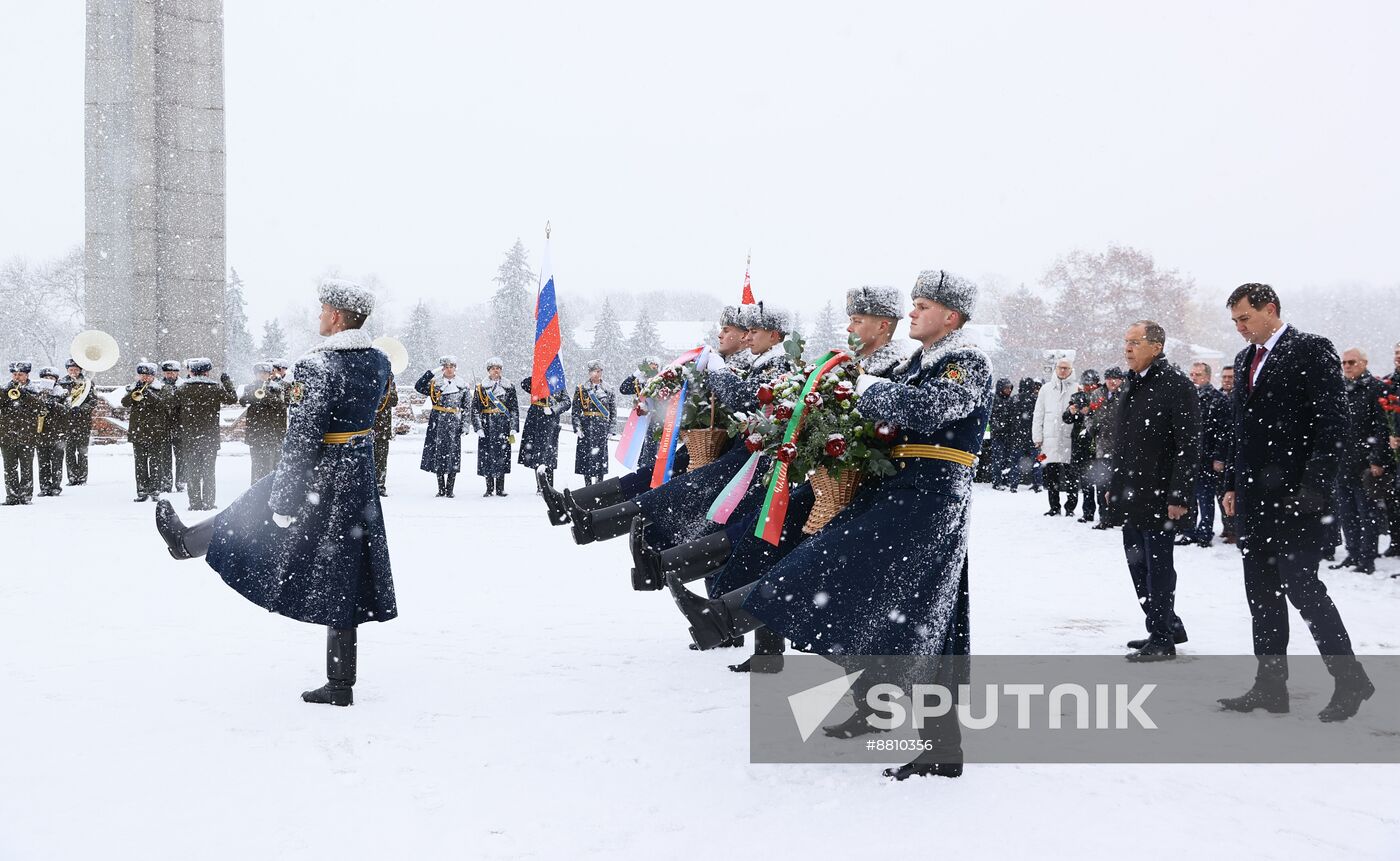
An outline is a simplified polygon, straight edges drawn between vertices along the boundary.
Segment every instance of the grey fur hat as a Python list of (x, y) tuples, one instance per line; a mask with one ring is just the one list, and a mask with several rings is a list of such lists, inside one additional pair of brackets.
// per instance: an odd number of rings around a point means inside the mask
[(455, 367), (458, 363), (457, 357), (454, 355), (446, 355), (439, 358), (437, 362), (438, 366), (443, 367), (451, 366)]
[(66, 360), (64, 365), (65, 369), (70, 368), (81, 368), (81, 366), (71, 357)]
[(274, 369), (285, 370), (291, 368), (291, 363), (289, 359), (280, 357), (269, 360)]
[(174, 372), (178, 373), (182, 367), (180, 362), (172, 359), (173, 360), (167, 360), (161, 363), (160, 368), (163, 372)]
[(603, 365), (601, 361), (595, 359), (588, 362), (586, 368), (590, 372), (597, 370), (598, 371), (603, 371)]
[(898, 319), (903, 316), (902, 302), (898, 288), (886, 286), (864, 286), (846, 291), (846, 315), (861, 315), (885, 317)]
[(731, 305), (727, 305), (722, 309), (719, 323), (720, 327), (731, 326), (738, 328), (748, 328), (744, 318), (744, 308), (749, 307), (741, 305), (737, 306)]
[(147, 362), (140, 362), (135, 367), (135, 371), (138, 375), (142, 374), (154, 376), (158, 373), (158, 367), (155, 363)]
[(485, 366), (487, 370), (494, 367), (497, 368), (503, 368), (503, 359), (498, 356), (493, 356), (488, 358)]
[(31, 373), (33, 366), (32, 361), (24, 360), (11, 362), (9, 365), (9, 373)]
[(213, 364), (211, 359), (203, 357), (187, 359), (185, 363), (186, 368), (193, 374), (202, 374), (211, 372), (213, 368)]
[(253, 373), (266, 373), (271, 374), (275, 370), (271, 362), (258, 362), (253, 365)]
[(926, 270), (919, 274), (912, 292), (912, 299), (923, 298), (943, 305), (949, 309), (960, 313), (967, 320), (971, 320), (978, 294), (978, 287), (972, 281), (945, 270)]
[(768, 305), (761, 301), (747, 307), (751, 309), (746, 316), (749, 329), (763, 329), (777, 331), (785, 335), (789, 334), (791, 325), (791, 317), (788, 311), (772, 305)]
[(49, 377), (55, 380), (59, 379), (62, 375), (59, 369), (51, 366), (45, 366), (40, 369), (39, 376), (41, 378)]
[(352, 281), (341, 279), (326, 279), (321, 282), (318, 292), (319, 298), (322, 303), (336, 309), (349, 311), (367, 316), (372, 313), (375, 306), (375, 295), (367, 289)]

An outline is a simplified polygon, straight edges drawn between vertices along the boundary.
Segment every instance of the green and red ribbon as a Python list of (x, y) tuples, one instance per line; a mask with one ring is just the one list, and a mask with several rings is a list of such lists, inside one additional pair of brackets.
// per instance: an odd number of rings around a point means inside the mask
[[(755, 536), (775, 546), (779, 544), (790, 498), (789, 465), (774, 457), (776, 462), (754, 532)], [(825, 354), (818, 362), (817, 369), (810, 374), (797, 399), (782, 439), (783, 444), (794, 442), (799, 435), (806, 413), (806, 397), (817, 385), (823, 376), (850, 357), (845, 351), (834, 350)]]

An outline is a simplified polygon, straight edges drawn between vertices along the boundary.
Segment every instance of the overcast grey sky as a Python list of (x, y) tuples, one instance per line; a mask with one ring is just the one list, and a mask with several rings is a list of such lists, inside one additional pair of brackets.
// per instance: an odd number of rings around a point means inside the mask
[[(708, 3), (704, 4), (335, 2), (227, 0), (225, 7), (229, 259), (248, 283), (254, 319), (276, 313), (328, 265), (382, 277), (400, 303), (422, 296), (456, 302), (484, 299), (502, 252), (520, 235), (538, 260), (546, 218), (554, 223), (553, 258), (561, 292), (677, 287), (737, 298), (748, 248), (759, 298), (812, 307), (860, 283), (911, 284), (916, 271), (932, 266), (1032, 283), (1059, 252), (1117, 242), (1138, 246), (1214, 288), (1267, 279), (1284, 288), (1341, 281), (1400, 283), (1400, 117), (1400, 3), (1371, 3)], [(0, 215), (0, 256), (48, 257), (83, 239), (83, 3), (0, 0), (0, 161), (6, 177)]]

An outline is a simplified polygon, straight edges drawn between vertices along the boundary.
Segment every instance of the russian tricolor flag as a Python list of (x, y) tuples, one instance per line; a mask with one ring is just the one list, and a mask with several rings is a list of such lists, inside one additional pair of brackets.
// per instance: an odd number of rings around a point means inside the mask
[(545, 398), (549, 394), (564, 392), (566, 388), (565, 376), (560, 356), (562, 339), (549, 246), (549, 231), (547, 227), (546, 241), (540, 273), (540, 283), (535, 312), (535, 336), (531, 385), (531, 398), (537, 400)]

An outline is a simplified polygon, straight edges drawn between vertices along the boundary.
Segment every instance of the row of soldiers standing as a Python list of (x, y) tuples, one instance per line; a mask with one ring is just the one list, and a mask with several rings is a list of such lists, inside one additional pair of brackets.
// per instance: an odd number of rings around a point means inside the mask
[(37, 378), (31, 379), (33, 364), (27, 360), (9, 363), (10, 378), (0, 392), (0, 451), (3, 455), (5, 478), (5, 505), (30, 505), (35, 494), (35, 463), (38, 462), (39, 496), (58, 496), (62, 491), (65, 467), (69, 486), (85, 484), (88, 476), (87, 454), (91, 436), (93, 400), (91, 383), (77, 363), (69, 359), (63, 375), (54, 367), (40, 367)]
[(608, 472), (608, 439), (617, 414), (615, 394), (603, 385), (603, 366), (597, 362), (589, 363), (589, 382), (575, 387), (571, 394), (551, 389), (539, 396), (533, 396), (531, 378), (522, 379), (519, 388), (531, 396), (522, 432), (518, 388), (503, 377), (503, 361), (495, 356), (486, 362), (487, 377), (474, 385), (464, 385), (457, 375), (457, 359), (453, 356), (440, 357), (437, 370), (427, 369), (415, 384), (415, 390), (428, 399), (431, 410), (419, 469), (436, 474), (439, 497), (455, 498), (455, 479), (461, 468), (461, 438), (470, 430), (477, 435), (477, 475), (485, 480), (484, 497), (507, 495), (504, 482), (512, 464), (512, 450), (521, 432), (519, 464), (536, 471), (540, 480), (552, 487), (557, 461), (562, 412), (569, 412), (572, 429), (577, 435), (574, 470), (590, 484), (603, 478)]

